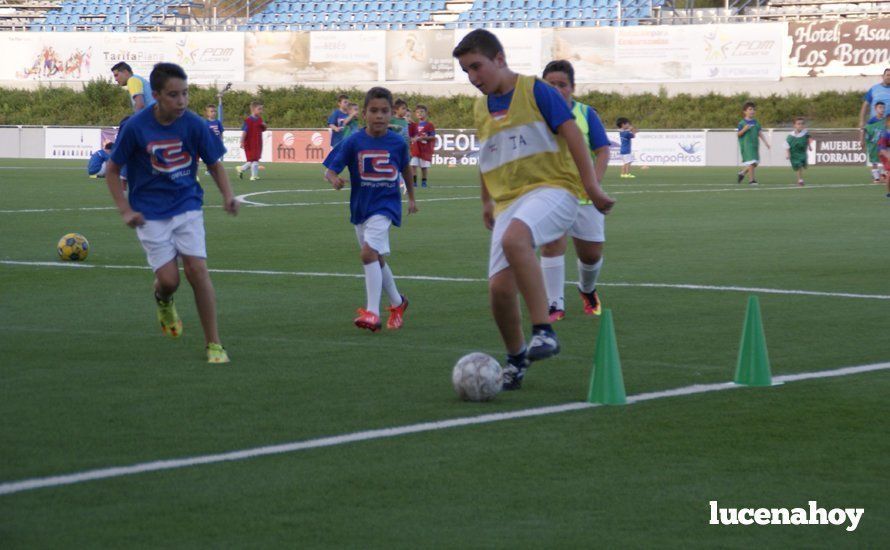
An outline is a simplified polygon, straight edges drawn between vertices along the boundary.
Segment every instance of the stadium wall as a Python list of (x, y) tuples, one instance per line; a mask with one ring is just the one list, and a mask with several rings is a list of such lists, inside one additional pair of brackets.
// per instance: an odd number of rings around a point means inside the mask
[[(434, 30), (353, 31), (129, 33), (13, 32), (0, 34), (0, 46), (6, 54), (0, 60), (0, 84), (20, 87), (54, 83), (76, 86), (93, 79), (110, 79), (110, 67), (118, 61), (129, 62), (137, 73), (147, 75), (154, 63), (165, 60), (182, 64), (195, 84), (235, 83), (236, 88), (287, 87), (297, 84), (332, 88), (383, 83), (399, 90), (440, 94), (465, 93), (471, 89), (450, 51), (470, 29), (440, 29)], [(512, 69), (525, 74), (539, 74), (549, 59), (571, 59), (582, 91), (594, 85), (598, 90), (648, 91), (667, 85), (672, 93), (719, 91), (793, 91), (813, 94), (828, 89), (862, 89), (890, 63), (890, 17), (870, 20), (662, 26), (491, 29), (503, 41)]]
[[(640, 130), (634, 144), (635, 163), (639, 166), (738, 166), (740, 162), (736, 131), (723, 129), (678, 131)], [(104, 142), (115, 139), (116, 130), (112, 128), (2, 127), (0, 131), (0, 158), (80, 159), (86, 162), (92, 152), (99, 149)], [(263, 163), (321, 163), (330, 149), (330, 129), (274, 129), (264, 133)], [(810, 155), (810, 165), (863, 165), (867, 159), (861, 149), (858, 130), (852, 129), (810, 129), (815, 141), (814, 151)], [(434, 167), (475, 166), (478, 144), (474, 129), (438, 129), (433, 159)], [(784, 144), (789, 131), (785, 129), (763, 129), (772, 148), (761, 147), (761, 166), (786, 166)], [(227, 153), (223, 161), (244, 162), (243, 150), (239, 149), (241, 130), (229, 129), (224, 134)], [(611, 165), (621, 164), (617, 146), (618, 134), (610, 132), (609, 136), (613, 143)]]

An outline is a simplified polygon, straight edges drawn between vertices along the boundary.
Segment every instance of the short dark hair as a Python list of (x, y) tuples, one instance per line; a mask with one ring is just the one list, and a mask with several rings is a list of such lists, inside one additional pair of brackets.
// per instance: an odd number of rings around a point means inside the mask
[(340, 94), (339, 96), (338, 94), (337, 101), (338, 103), (343, 100), (348, 100), (349, 98), (349, 96), (345, 94)]
[(623, 117), (619, 117), (616, 121), (616, 125), (619, 129), (620, 128), (625, 124), (629, 123), (631, 121), (627, 118)]
[(751, 101), (748, 101), (743, 104), (743, 111), (748, 109), (749, 108), (756, 108), (756, 104), (755, 103)]
[(794, 124), (795, 123), (798, 121), (802, 121), (804, 122), (806, 121), (805, 117), (801, 116), (798, 116), (793, 119)]
[(110, 150), (113, 149), (114, 143), (114, 142), (109, 141), (104, 145), (104, 149), (106, 150)]
[(420, 109), (424, 110), (425, 112), (429, 113), (429, 110), (427, 106), (423, 104), (418, 104), (415, 106), (415, 110)]
[(254, 107), (264, 106), (264, 104), (261, 100), (257, 99), (256, 100), (252, 100), (249, 105), (251, 109), (256, 108)]
[(126, 123), (131, 117), (130, 115), (127, 115), (119, 121), (118, 126), (119, 130), (123, 128), (123, 127)]
[(879, 101), (874, 104), (875, 107), (879, 105), (882, 105), (886, 106), (886, 105), (884, 101)]
[(408, 106), (407, 102), (402, 99), (396, 99), (393, 104), (395, 108), (403, 106), (407, 108)]
[(478, 53), (490, 59), (494, 59), (498, 53), (504, 53), (504, 48), (496, 36), (490, 31), (483, 29), (475, 29), (466, 35), (453, 50), (452, 57), (457, 58), (469, 53)]
[(217, 109), (217, 105), (213, 104), (208, 104), (206, 105), (205, 106), (205, 110), (208, 109)]
[(112, 65), (111, 72), (125, 70), (131, 73), (132, 75), (133, 71), (130, 65), (125, 62), (118, 62), (118, 63), (113, 66)]
[(370, 101), (374, 99), (382, 99), (386, 100), (391, 109), (393, 105), (393, 97), (391, 92), (387, 88), (381, 87), (371, 87), (366, 94), (364, 100), (363, 109), (367, 108)]
[(564, 72), (567, 76), (570, 84), (574, 89), (575, 81), (574, 68), (570, 62), (566, 60), (555, 60), (548, 63), (545, 67), (542, 74), (542, 78), (546, 78), (547, 75), (554, 72)]
[(890, 67), (889, 67), (885, 69), (883, 73), (884, 74), (886, 74), (889, 70), (890, 72)]
[(161, 92), (164, 88), (168, 80), (172, 78), (178, 78), (183, 80), (187, 80), (187, 76), (184, 70), (177, 64), (163, 62), (155, 64), (150, 74), (150, 84), (152, 91)]

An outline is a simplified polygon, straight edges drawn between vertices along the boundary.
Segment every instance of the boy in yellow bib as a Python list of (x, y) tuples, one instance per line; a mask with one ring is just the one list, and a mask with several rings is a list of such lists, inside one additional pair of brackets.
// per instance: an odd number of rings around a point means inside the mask
[[(593, 164), (585, 142), (565, 101), (555, 89), (534, 77), (515, 74), (507, 65), (502, 45), (491, 32), (478, 28), (466, 35), (452, 52), (469, 79), (486, 96), (477, 100), (474, 115), (480, 141), (479, 161), (484, 224), (492, 233), (489, 268), (489, 288), (493, 314), (507, 351), (507, 361), (504, 371), (504, 390), (518, 389), (530, 362), (554, 356), (560, 352), (559, 342), (549, 322), (548, 305), (541, 269), (534, 248), (559, 239), (575, 222), (579, 197), (586, 196), (605, 214), (615, 203), (601, 188), (595, 178)], [(526, 347), (517, 292), (522, 294), (532, 321), (532, 337)]]

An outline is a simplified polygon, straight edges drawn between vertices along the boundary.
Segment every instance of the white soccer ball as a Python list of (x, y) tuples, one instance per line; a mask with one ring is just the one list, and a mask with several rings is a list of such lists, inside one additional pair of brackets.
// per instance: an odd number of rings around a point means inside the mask
[(459, 359), (453, 368), (452, 379), (454, 390), (461, 399), (475, 402), (491, 400), (501, 390), (503, 382), (503, 371), (496, 359), (484, 353), (474, 352)]

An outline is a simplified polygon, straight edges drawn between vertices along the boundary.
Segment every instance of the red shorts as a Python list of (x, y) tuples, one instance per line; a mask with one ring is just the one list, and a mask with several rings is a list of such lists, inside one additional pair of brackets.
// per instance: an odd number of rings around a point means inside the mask
[(251, 162), (259, 162), (262, 154), (262, 148), (245, 148), (244, 149), (246, 161)]

